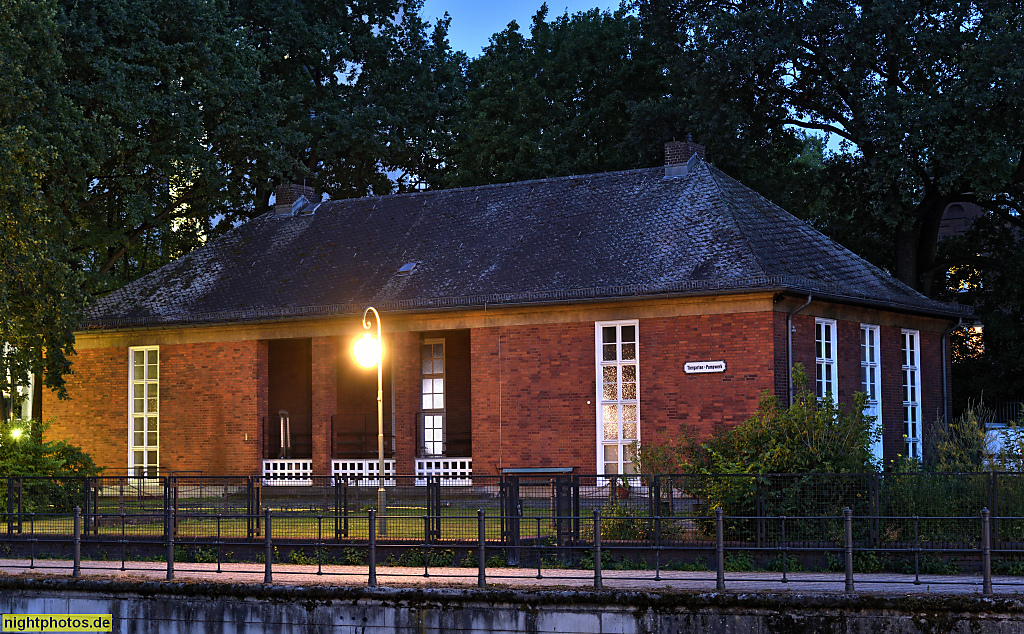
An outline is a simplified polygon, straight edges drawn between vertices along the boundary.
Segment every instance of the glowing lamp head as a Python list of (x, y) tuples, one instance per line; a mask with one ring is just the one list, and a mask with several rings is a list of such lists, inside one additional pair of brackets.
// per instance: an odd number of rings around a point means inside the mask
[(354, 352), (357, 362), (362, 366), (368, 368), (376, 366), (380, 361), (382, 354), (381, 343), (367, 332), (355, 342)]
[(19, 428), (15, 428), (11, 430), (11, 436), (14, 440), (18, 440), (22, 435), (23, 434), (23, 430)]

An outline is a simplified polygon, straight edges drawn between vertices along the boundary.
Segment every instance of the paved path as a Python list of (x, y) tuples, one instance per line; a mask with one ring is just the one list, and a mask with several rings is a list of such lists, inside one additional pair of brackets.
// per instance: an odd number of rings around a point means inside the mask
[[(981, 594), (981, 575), (921, 575), (919, 585), (915, 585), (913, 575), (879, 574), (855, 574), (855, 591), (859, 594)], [(789, 574), (787, 583), (781, 582), (781, 573), (759, 572), (728, 572), (726, 576), (726, 591), (739, 593), (754, 592), (846, 592), (843, 573), (798, 572)], [(603, 572), (603, 586), (608, 589), (646, 591), (670, 589), (684, 591), (715, 591), (715, 572), (662, 571), (660, 580), (656, 580), (654, 571), (610, 571)], [(584, 570), (544, 569), (539, 580), (536, 569), (510, 568), (487, 568), (487, 585), (521, 589), (593, 589), (593, 572)], [(316, 566), (274, 564), (273, 569), (273, 584), (305, 586), (318, 585), (366, 586), (368, 569), (364, 566), (324, 566), (318, 576)], [(427, 578), (422, 568), (377, 567), (379, 586), (475, 587), (478, 581), (476, 568), (431, 568)], [(177, 563), (174, 571), (175, 581), (194, 581), (253, 584), (264, 582), (264, 564), (236, 563), (221, 564), (222, 572), (216, 572), (217, 564)], [(82, 561), (82, 576), (89, 578), (160, 580), (166, 579), (166, 564), (162, 562), (128, 562), (122, 572), (120, 562), (102, 561)], [(36, 560), (33, 567), (28, 559), (0, 559), (0, 573), (15, 575), (71, 576), (72, 562), (68, 560)], [(1024, 577), (993, 577), (994, 592), (999, 595), (1024, 593)]]

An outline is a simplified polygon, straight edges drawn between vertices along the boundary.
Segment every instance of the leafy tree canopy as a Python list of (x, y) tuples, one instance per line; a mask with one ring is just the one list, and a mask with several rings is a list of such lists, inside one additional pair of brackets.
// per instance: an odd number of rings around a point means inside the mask
[(64, 238), (73, 225), (59, 210), (67, 190), (59, 174), (64, 164), (60, 152), (76, 142), (76, 110), (60, 89), (64, 67), (60, 49), (60, 31), (52, 6), (44, 0), (0, 0), (0, 229), (0, 374), (0, 391), (10, 393), (12, 383), (26, 386), (29, 372), (43, 375), (47, 386), (60, 390), (73, 348), (73, 330), (85, 300), (81, 287), (82, 277), (74, 265), (74, 259)]
[(742, 138), (749, 128), (778, 130), (788, 127), (825, 132), (841, 139), (845, 151), (832, 155), (826, 163), (828, 176), (819, 213), (826, 228), (846, 228), (851, 234), (836, 236), (851, 244), (881, 247), (869, 254), (892, 267), (899, 279), (929, 294), (944, 284), (945, 264), (936, 260), (939, 221), (948, 204), (958, 201), (976, 202), (992, 209), (1019, 209), (1024, 178), (1024, 27), (1024, 13), (999, 0), (867, 3), (827, 0), (752, 3), (644, 0), (640, 10), (667, 44), (677, 50), (677, 71), (690, 68), (700, 97), (692, 102), (700, 118), (730, 117), (737, 125), (736, 136)]
[(0, 25), (0, 218), (5, 238), (0, 245), (0, 309), (5, 318), (0, 336), (0, 385), (40, 372), (48, 386), (61, 389), (73, 349), (73, 337), (87, 294), (112, 290), (186, 253), (231, 224), (263, 212), (277, 183), (304, 180), (336, 198), (407, 188), (430, 177), (444, 162), (451, 139), (450, 127), (462, 93), (464, 56), (449, 50), (446, 19), (431, 27), (419, 18), (419, 0), (372, 0), (368, 2), (179, 0), (1, 0)]

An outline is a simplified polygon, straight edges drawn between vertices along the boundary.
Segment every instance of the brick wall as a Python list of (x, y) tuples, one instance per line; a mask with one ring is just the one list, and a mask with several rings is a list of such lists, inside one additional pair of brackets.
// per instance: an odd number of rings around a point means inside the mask
[(311, 341), (312, 363), (312, 446), (313, 468), (315, 474), (331, 474), (330, 461), (332, 449), (331, 434), (331, 417), (335, 416), (337, 408), (337, 374), (339, 351), (341, 342), (339, 337), (315, 337)]
[[(471, 331), (474, 473), (493, 474), (510, 467), (573, 467), (582, 473), (594, 473), (596, 466), (596, 378), (593, 322), (569, 324), (476, 329)], [(684, 425), (705, 436), (718, 425), (734, 425), (754, 413), (761, 392), (775, 387), (775, 318), (769, 313), (649, 319), (640, 320), (641, 434), (677, 434)], [(683, 371), (685, 361), (726, 360), (726, 373), (686, 375)]]
[(394, 364), (393, 376), (394, 384), (394, 406), (395, 450), (396, 469), (399, 474), (414, 474), (415, 447), (418, 421), (417, 414), (420, 410), (421, 398), (420, 333), (416, 332), (401, 332), (391, 335), (391, 353)]
[[(931, 447), (933, 440), (934, 429), (938, 421), (943, 421), (945, 416), (942, 395), (942, 340), (941, 333), (920, 331), (920, 370), (922, 409), (922, 432), (927, 455), (930, 455)], [(947, 377), (950, 370), (947, 365)]]
[[(683, 425), (700, 436), (708, 436), (720, 427), (729, 427), (745, 420), (755, 412), (762, 391), (776, 389), (774, 335), (776, 324), (772, 313), (745, 313), (730, 315), (711, 315), (641, 320), (639, 327), (641, 350), (641, 436), (651, 439), (651, 433), (674, 435)], [(685, 361), (725, 360), (727, 369), (724, 373), (685, 374), (683, 368)]]
[[(258, 341), (170, 345), (160, 346), (160, 461), (162, 469), (168, 471), (194, 470), (209, 474), (251, 474), (257, 471), (260, 445), (259, 413), (259, 388), (261, 368), (265, 366)], [(46, 416), (57, 418), (46, 438), (65, 438), (83, 447), (100, 465), (109, 467), (112, 473), (122, 472), (127, 467), (128, 383), (128, 348), (83, 349), (75, 359), (75, 373), (68, 382), (69, 401), (58, 401), (49, 391), (44, 394)]]
[(127, 466), (128, 402), (128, 348), (82, 349), (73, 359), (75, 373), (67, 377), (67, 390), (71, 400), (60, 400), (49, 390), (43, 391), (43, 412), (46, 419), (54, 419), (52, 425), (45, 434), (45, 440), (65, 439), (83, 448), (100, 465), (123, 471)]
[(596, 420), (593, 402), (595, 395), (594, 324), (586, 323), (484, 328), (471, 330), (471, 360), (473, 371), (471, 391), (473, 419), (473, 465), (475, 474), (497, 474), (503, 468), (536, 467), (573, 467), (584, 472), (593, 472), (595, 466)]

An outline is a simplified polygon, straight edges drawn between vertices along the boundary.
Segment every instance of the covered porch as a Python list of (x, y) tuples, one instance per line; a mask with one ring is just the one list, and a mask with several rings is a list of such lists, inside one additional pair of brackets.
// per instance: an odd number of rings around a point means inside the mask
[[(325, 337), (268, 341), (267, 349), (266, 415), (262, 426), (263, 450), (260, 472), (265, 482), (298, 485), (312, 482), (313, 476), (336, 476), (376, 482), (379, 472), (376, 367), (362, 368), (352, 357), (353, 337)], [(472, 476), (471, 362), (469, 329), (385, 333), (382, 378), (384, 477), (399, 475), (458, 477)]]

